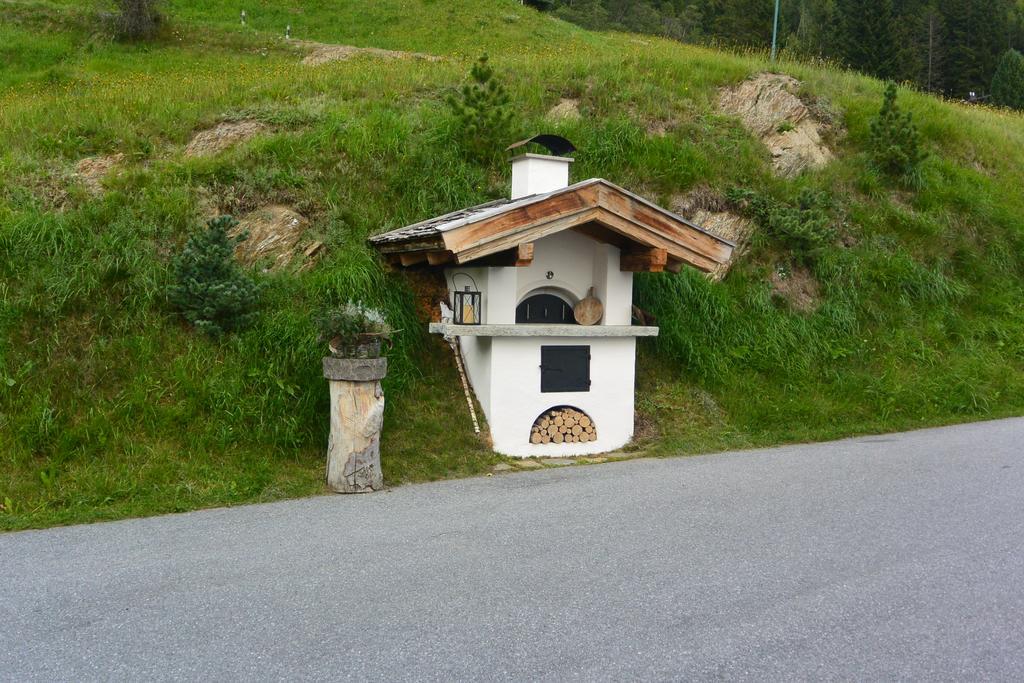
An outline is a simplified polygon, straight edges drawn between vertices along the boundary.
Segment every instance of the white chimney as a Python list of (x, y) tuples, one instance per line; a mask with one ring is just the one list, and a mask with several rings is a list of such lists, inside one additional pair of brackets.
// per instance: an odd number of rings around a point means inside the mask
[(566, 157), (527, 153), (512, 158), (512, 179), (511, 196), (513, 200), (532, 195), (546, 193), (561, 189), (569, 186), (569, 168), (574, 159)]

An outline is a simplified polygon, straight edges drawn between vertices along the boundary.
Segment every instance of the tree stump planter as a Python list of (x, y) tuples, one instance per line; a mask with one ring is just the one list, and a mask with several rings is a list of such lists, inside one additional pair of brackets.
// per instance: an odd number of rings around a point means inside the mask
[(380, 464), (380, 435), (384, 410), (384, 398), (380, 380), (387, 375), (387, 358), (348, 358), (326, 357), (322, 359), (324, 376), (329, 381), (330, 401), (330, 433), (327, 458), (327, 485), (332, 491), (340, 493), (364, 493), (383, 489), (383, 479)]

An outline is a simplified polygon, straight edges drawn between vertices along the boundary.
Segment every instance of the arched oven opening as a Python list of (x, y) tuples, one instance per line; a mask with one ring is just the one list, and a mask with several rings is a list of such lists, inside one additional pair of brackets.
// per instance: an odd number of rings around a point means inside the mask
[(543, 412), (536, 420), (531, 429), (530, 440), (531, 444), (566, 443), (585, 443), (597, 440), (596, 425), (587, 413), (572, 406), (559, 406)]
[(517, 324), (577, 324), (574, 315), (574, 304), (570, 302), (569, 298), (551, 289), (543, 289), (536, 291), (527, 297), (517, 306), (515, 320)]

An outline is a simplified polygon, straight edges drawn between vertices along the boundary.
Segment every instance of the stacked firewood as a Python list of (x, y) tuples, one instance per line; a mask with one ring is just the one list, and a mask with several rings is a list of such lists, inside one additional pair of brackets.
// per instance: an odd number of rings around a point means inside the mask
[(594, 441), (597, 437), (596, 429), (590, 417), (581, 411), (572, 408), (564, 407), (550, 410), (541, 415), (532, 427), (530, 440), (533, 444), (562, 443), (577, 443)]

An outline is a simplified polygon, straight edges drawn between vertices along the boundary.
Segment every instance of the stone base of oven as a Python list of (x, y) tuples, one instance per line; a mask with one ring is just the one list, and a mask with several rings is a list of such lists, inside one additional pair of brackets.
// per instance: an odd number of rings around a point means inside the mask
[(615, 440), (607, 439), (602, 436), (599, 440), (585, 443), (565, 443), (533, 444), (526, 442), (520, 447), (495, 447), (494, 450), (500, 454), (512, 457), (525, 458), (539, 457), (543, 458), (558, 457), (572, 457), (594, 455), (611, 452), (622, 448), (630, 441), (631, 437)]

